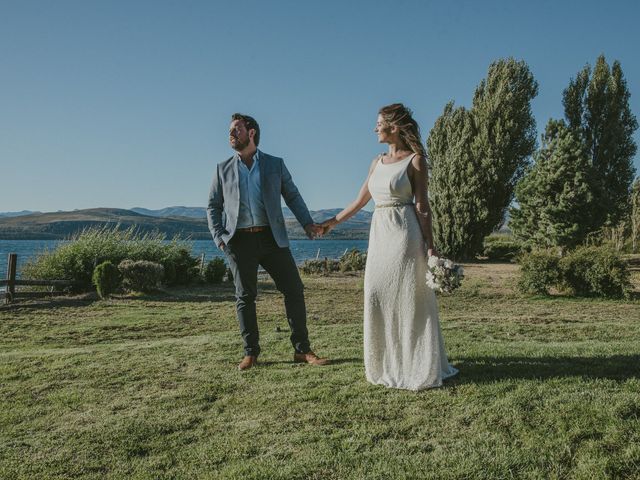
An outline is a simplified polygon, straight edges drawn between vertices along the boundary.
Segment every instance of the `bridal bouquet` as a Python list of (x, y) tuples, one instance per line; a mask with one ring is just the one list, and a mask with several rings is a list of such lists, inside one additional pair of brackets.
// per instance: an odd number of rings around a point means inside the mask
[(464, 277), (464, 270), (462, 265), (456, 265), (451, 260), (434, 256), (428, 257), (428, 270), (426, 276), (426, 282), (428, 287), (434, 290), (441, 292), (450, 293), (461, 285), (462, 278)]

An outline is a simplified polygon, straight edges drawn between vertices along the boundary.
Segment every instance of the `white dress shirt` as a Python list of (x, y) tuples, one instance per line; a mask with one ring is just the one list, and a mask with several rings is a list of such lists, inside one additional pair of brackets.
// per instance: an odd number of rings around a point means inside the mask
[(236, 154), (236, 160), (238, 163), (238, 168), (240, 200), (237, 228), (244, 228), (258, 226), (268, 226), (269, 222), (263, 201), (260, 180), (259, 150), (257, 150), (253, 157), (253, 163), (250, 170), (242, 160), (239, 154)]

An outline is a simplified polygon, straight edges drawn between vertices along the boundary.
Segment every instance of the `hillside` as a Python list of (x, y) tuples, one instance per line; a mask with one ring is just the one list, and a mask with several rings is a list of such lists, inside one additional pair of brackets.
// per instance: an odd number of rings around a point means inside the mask
[(0, 218), (0, 239), (64, 239), (86, 228), (113, 225), (119, 225), (123, 228), (134, 226), (138, 228), (140, 232), (161, 231), (171, 238), (177, 235), (183, 238), (210, 238), (206, 221), (186, 217), (172, 218), (160, 218), (143, 215), (129, 210), (104, 208), (95, 208), (68, 212), (37, 213), (21, 216)]
[[(134, 226), (141, 232), (159, 231), (165, 233), (169, 239), (175, 237), (207, 240), (211, 238), (208, 228), (204, 208), (169, 207), (162, 212), (173, 216), (161, 216), (149, 209), (155, 215), (146, 215), (132, 210), (105, 208), (84, 209), (67, 212), (33, 213), (25, 215), (0, 218), (0, 240), (15, 240), (64, 239), (86, 228), (116, 225), (126, 228)], [(328, 238), (367, 238), (371, 216), (371, 212), (361, 212), (331, 232)], [(307, 238), (293, 215), (285, 208), (285, 222), (291, 239)], [(319, 222), (329, 218), (339, 211), (340, 209), (312, 211), (313, 218)], [(191, 216), (176, 216), (175, 213), (189, 213)], [(196, 216), (199, 212), (203, 216)]]

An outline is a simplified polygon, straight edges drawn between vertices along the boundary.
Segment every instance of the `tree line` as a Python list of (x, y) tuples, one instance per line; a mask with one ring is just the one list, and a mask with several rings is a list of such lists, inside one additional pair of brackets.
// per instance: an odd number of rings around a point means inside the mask
[(458, 260), (474, 258), (482, 249), (484, 238), (503, 224), (507, 211), (510, 218), (509, 227), (517, 238), (532, 248), (557, 247), (560, 252), (583, 243), (590, 236), (611, 227), (630, 230), (636, 250), (640, 225), (640, 178), (634, 181), (635, 171), (633, 160), (637, 148), (632, 135), (639, 125), (629, 106), (630, 95), (620, 63), (615, 60), (610, 67), (602, 54), (593, 68), (587, 64), (569, 83), (563, 93), (564, 119), (549, 119), (539, 144), (530, 102), (538, 95), (538, 84), (526, 63), (512, 58), (498, 60), (491, 64), (487, 75), (476, 88), (471, 107), (465, 108), (449, 102), (431, 130), (426, 143), (430, 171), (429, 194), (432, 206), (435, 243), (444, 255)]

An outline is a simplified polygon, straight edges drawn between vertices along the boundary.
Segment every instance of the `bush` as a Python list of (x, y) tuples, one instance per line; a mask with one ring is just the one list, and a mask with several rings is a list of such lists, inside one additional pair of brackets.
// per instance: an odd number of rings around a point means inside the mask
[(135, 261), (131, 260), (124, 260), (118, 265), (118, 269), (122, 275), (122, 283), (124, 288), (132, 291), (149, 292), (159, 287), (164, 276), (164, 267), (159, 263), (142, 260)]
[(324, 258), (323, 260), (315, 259), (311, 259), (304, 261), (300, 267), (301, 271), (305, 274), (327, 274), (332, 272), (336, 272), (340, 270), (340, 265), (338, 260)]
[(189, 249), (183, 246), (178, 245), (174, 245), (173, 248), (167, 250), (164, 256), (160, 259), (158, 263), (162, 264), (165, 270), (165, 283), (170, 286), (177, 285), (185, 285), (190, 283), (199, 276), (199, 260), (191, 255)]
[(542, 294), (549, 294), (549, 288), (557, 285), (561, 278), (561, 273), (559, 267), (559, 258), (556, 252), (552, 250), (535, 250), (529, 253), (523, 253), (517, 258), (521, 268), (521, 272), (518, 284), (519, 290), (525, 293)]
[(580, 247), (560, 260), (559, 264), (562, 275), (562, 284), (572, 290), (574, 294), (582, 296), (595, 296), (619, 298), (628, 296), (631, 288), (630, 275), (627, 264), (613, 247), (605, 245), (600, 247), (596, 246)]
[(226, 265), (224, 260), (220, 257), (217, 257), (208, 262), (208, 263), (204, 273), (205, 281), (208, 283), (220, 283), (223, 279), (226, 272)]
[(339, 260), (339, 267), (341, 272), (352, 271), (362, 271), (365, 269), (367, 254), (356, 249), (352, 249), (341, 256)]
[(524, 251), (523, 246), (519, 241), (508, 237), (500, 236), (489, 236), (484, 239), (483, 253), (482, 255), (490, 260), (499, 261), (513, 261), (518, 255)]
[(628, 297), (631, 289), (630, 276), (627, 263), (615, 249), (609, 245), (602, 246), (586, 246), (580, 247), (561, 258), (549, 250), (540, 250), (520, 255), (521, 275), (518, 285), (519, 289), (525, 292), (547, 294), (550, 287), (555, 286), (561, 289), (569, 290), (573, 295), (592, 297), (609, 297), (613, 298)]
[(166, 284), (171, 285), (188, 283), (197, 276), (197, 259), (191, 257), (189, 245), (179, 241), (165, 242), (165, 235), (160, 233), (146, 234), (138, 234), (133, 227), (123, 231), (117, 226), (86, 229), (73, 237), (69, 242), (61, 245), (53, 250), (44, 252), (26, 264), (22, 271), (22, 276), (37, 279), (68, 279), (74, 282), (73, 291), (89, 291), (93, 289), (92, 277), (95, 266), (109, 260), (116, 266), (126, 259), (135, 261), (144, 260), (162, 264), (166, 273)]
[(116, 291), (120, 287), (121, 281), (121, 276), (117, 267), (111, 261), (106, 261), (95, 267), (92, 277), (92, 282), (95, 286), (99, 297), (104, 299)]

